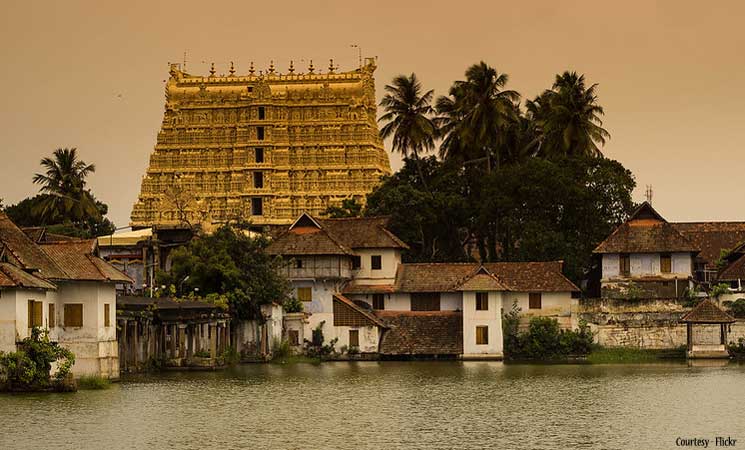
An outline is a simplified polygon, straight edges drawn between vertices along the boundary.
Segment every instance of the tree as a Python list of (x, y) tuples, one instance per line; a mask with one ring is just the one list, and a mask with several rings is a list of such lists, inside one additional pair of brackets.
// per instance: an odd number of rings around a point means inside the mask
[(362, 205), (354, 198), (342, 200), (341, 206), (329, 206), (323, 214), (331, 218), (343, 218), (360, 217), (362, 212)]
[(96, 237), (113, 233), (116, 227), (109, 219), (105, 217), (108, 211), (108, 205), (92, 197), (99, 212), (99, 217), (88, 217), (83, 222), (74, 223), (67, 219), (56, 215), (45, 218), (39, 216), (39, 210), (49, 201), (48, 194), (40, 194), (24, 199), (16, 204), (8, 206), (4, 211), (16, 225), (23, 227), (45, 226), (50, 233), (86, 238)]
[[(380, 136), (385, 139), (392, 136), (392, 149), (401, 153), (406, 158), (412, 156), (419, 168), (419, 158), (425, 153), (433, 149), (436, 132), (436, 127), (431, 117), (433, 110), (431, 104), (434, 93), (433, 89), (423, 93), (422, 85), (413, 72), (410, 76), (400, 75), (395, 77), (392, 84), (385, 86), (386, 94), (379, 105), (384, 108), (385, 114), (378, 120), (386, 124), (380, 129)], [(426, 183), (420, 167), (419, 170), (420, 178), (426, 188)]]
[(547, 90), (527, 105), (529, 117), (536, 122), (542, 133), (541, 153), (547, 157), (584, 156), (602, 156), (599, 146), (604, 145), (611, 135), (603, 128), (601, 117), (604, 113), (603, 108), (597, 104), (596, 83), (586, 88), (584, 75), (579, 75), (575, 72), (565, 72), (557, 76), (551, 90)]
[(184, 296), (186, 292), (194, 292), (194, 288), (199, 288), (199, 294), (210, 300), (224, 300), (234, 315), (241, 319), (254, 319), (261, 316), (260, 306), (273, 302), (283, 303), (289, 296), (289, 284), (279, 273), (281, 262), (264, 251), (268, 244), (268, 240), (262, 236), (258, 237), (251, 237), (244, 233), (245, 226), (224, 225), (211, 234), (201, 234), (184, 246), (173, 251), (171, 272), (159, 272), (157, 276), (158, 284), (173, 286), (176, 290), (177, 295)]
[(37, 173), (33, 178), (34, 183), (41, 185), (40, 192), (47, 195), (41, 199), (34, 214), (51, 224), (60, 220), (78, 225), (89, 219), (100, 220), (101, 216), (94, 197), (86, 187), (86, 178), (95, 171), (95, 166), (78, 159), (77, 149), (58, 148), (54, 152), (52, 157), (46, 157), (41, 160), (41, 166), (45, 169), (44, 173)]
[(504, 152), (505, 130), (516, 118), (519, 114), (517, 106), (520, 96), (516, 91), (504, 90), (508, 80), (508, 75), (499, 73), (483, 61), (468, 68), (465, 73), (466, 80), (455, 82), (449, 92), (449, 97), (440, 97), (435, 104), (438, 115), (436, 122), (444, 139), (441, 149), (442, 156), (459, 159), (464, 163), (485, 160), (487, 172), (491, 171), (492, 159), (499, 166)]

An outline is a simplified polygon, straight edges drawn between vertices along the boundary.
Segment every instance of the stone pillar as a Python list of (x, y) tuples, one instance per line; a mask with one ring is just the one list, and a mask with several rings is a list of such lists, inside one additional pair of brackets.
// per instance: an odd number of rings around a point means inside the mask
[(210, 334), (209, 338), (210, 344), (210, 356), (213, 360), (217, 355), (217, 324), (214, 322), (210, 322), (209, 326)]
[(126, 373), (128, 367), (128, 359), (127, 336), (127, 331), (128, 319), (122, 319), (121, 336), (121, 345), (122, 353), (120, 356), (120, 365)]
[(135, 320), (133, 324), (133, 334), (132, 338), (133, 350), (133, 365), (136, 372), (138, 368), (140, 346), (139, 345), (139, 320)]
[(194, 344), (195, 340), (194, 335), (194, 325), (190, 323), (187, 327), (187, 332), (188, 336), (187, 343), (186, 357), (188, 358), (192, 358), (194, 351)]
[(178, 326), (179, 334), (178, 357), (183, 359), (186, 355), (186, 332), (187, 324), (179, 324)]
[(170, 351), (169, 358), (172, 359), (176, 358), (176, 344), (177, 332), (177, 328), (175, 324), (171, 324), (173, 325), (170, 325), (171, 336), (170, 345)]

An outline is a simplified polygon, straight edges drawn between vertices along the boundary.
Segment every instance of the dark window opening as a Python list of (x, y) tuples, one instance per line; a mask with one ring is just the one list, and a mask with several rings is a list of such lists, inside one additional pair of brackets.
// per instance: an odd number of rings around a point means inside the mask
[(383, 310), (385, 309), (384, 298), (384, 294), (373, 294), (373, 309), (378, 310)]
[(303, 260), (301, 259), (296, 259), (295, 262), (295, 268), (299, 269), (303, 268)]
[(293, 346), (298, 346), (299, 344), (299, 331), (297, 330), (288, 330), (288, 340), (290, 345)]
[(258, 163), (263, 163), (264, 161), (264, 149), (262, 148), (255, 148), (255, 162)]
[(540, 293), (529, 293), (529, 309), (541, 309), (542, 307), (542, 294)]
[(435, 292), (433, 293), (411, 293), (411, 311), (440, 311), (440, 293)]
[(620, 271), (621, 275), (628, 276), (630, 275), (630, 255), (626, 254), (621, 254), (620, 257)]
[(251, 201), (251, 215), (258, 216), (264, 215), (263, 214), (263, 205), (262, 198), (252, 198)]
[(265, 136), (265, 132), (264, 127), (257, 127), (257, 139), (260, 140), (264, 140)]
[(361, 257), (357, 255), (353, 255), (355, 256), (352, 256), (352, 269), (355, 270), (360, 269), (361, 265)]
[(263, 188), (264, 186), (263, 172), (253, 172), (253, 180), (254, 188), (259, 189)]
[(477, 292), (476, 295), (476, 310), (479, 311), (486, 311), (489, 309), (488, 306), (488, 293), (486, 292)]
[(258, 109), (258, 119), (260, 120), (264, 120), (265, 118), (265, 107), (261, 106), (259, 106)]
[(359, 330), (349, 330), (349, 347), (359, 347)]
[(662, 273), (671, 273), (672, 266), (671, 255), (669, 254), (661, 254), (660, 259), (660, 269)]
[(372, 255), (371, 258), (371, 269), (374, 270), (381, 270), (382, 264), (382, 259), (381, 255)]

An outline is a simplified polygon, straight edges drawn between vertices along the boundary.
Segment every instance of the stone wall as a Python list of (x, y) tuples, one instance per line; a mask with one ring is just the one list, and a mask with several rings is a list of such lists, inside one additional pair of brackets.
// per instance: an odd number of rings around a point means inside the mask
[[(596, 343), (608, 347), (630, 347), (650, 349), (670, 349), (687, 345), (686, 325), (677, 322), (683, 315), (691, 309), (674, 300), (656, 299), (635, 301), (603, 299), (593, 299), (580, 301), (574, 308), (573, 315), (578, 320), (585, 320), (596, 334)], [(718, 342), (719, 326), (695, 326), (696, 338), (706, 342)], [(736, 341), (740, 338), (745, 338), (745, 320), (739, 320), (730, 326), (728, 341)]]

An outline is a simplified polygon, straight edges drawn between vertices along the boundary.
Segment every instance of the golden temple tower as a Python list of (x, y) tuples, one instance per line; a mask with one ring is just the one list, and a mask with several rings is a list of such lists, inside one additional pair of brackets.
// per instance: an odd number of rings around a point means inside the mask
[(390, 170), (389, 160), (378, 134), (373, 73), (376, 67), (373, 58), (367, 58), (364, 65), (357, 70), (337, 73), (332, 60), (327, 73), (318, 73), (311, 62), (306, 73), (296, 73), (292, 61), (287, 74), (277, 74), (273, 62), (266, 72), (256, 73), (252, 63), (248, 75), (236, 75), (232, 62), (228, 75), (217, 75), (213, 63), (209, 76), (196, 76), (183, 72), (179, 64), (170, 64), (170, 77), (166, 85), (166, 103), (162, 125), (141, 186), (141, 192), (131, 214), (131, 225), (136, 228), (158, 225), (214, 224), (237, 219), (247, 219), (256, 225), (289, 223), (303, 212), (318, 215), (331, 205), (340, 205), (343, 199), (352, 198), (363, 204), (366, 196)]

